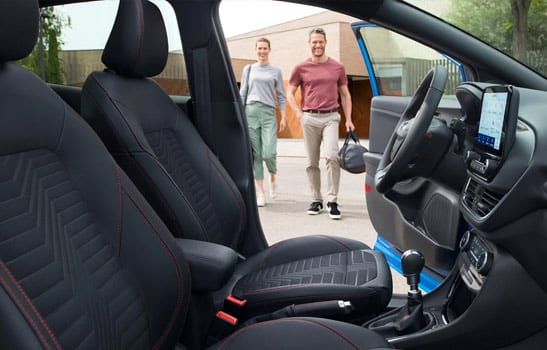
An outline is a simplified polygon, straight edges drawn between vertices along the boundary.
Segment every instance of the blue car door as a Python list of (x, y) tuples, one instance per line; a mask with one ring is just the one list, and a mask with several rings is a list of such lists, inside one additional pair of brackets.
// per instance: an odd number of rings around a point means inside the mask
[[(399, 182), (387, 193), (381, 194), (375, 188), (375, 174), (387, 144), (402, 114), (423, 78), (433, 66), (442, 65), (448, 70), (448, 77), (444, 94), (434, 118), (452, 131), (462, 116), (455, 95), (456, 88), (465, 78), (464, 71), (459, 64), (450, 58), (420, 43), (376, 25), (364, 22), (356, 22), (352, 26), (365, 61), (374, 97), (371, 102), (369, 151), (366, 155), (366, 203), (372, 223), (379, 234), (375, 248), (385, 253), (391, 266), (400, 272), (400, 254), (407, 249), (417, 249), (425, 255), (426, 267), (422, 276), (421, 288), (428, 291), (436, 287), (453, 266), (458, 252), (458, 242), (466, 227), (459, 210), (459, 198), (465, 175), (465, 168), (459, 153), (457, 132), (453, 131), (453, 139), (447, 149), (442, 151), (441, 158), (428, 174), (415, 176)], [(424, 148), (425, 152), (441, 152), (437, 150)]]

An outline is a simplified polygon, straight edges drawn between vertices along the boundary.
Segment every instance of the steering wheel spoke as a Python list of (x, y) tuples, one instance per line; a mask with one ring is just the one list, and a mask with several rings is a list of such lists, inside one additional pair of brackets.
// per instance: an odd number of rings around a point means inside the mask
[(406, 171), (415, 160), (415, 154), (435, 114), (441, 99), (446, 83), (448, 75), (447, 70), (444, 66), (435, 66), (428, 73), (419, 85), (410, 102), (401, 116), (400, 122), (391, 136), (383, 155), (375, 175), (375, 186), (377, 191), (381, 193), (385, 193), (391, 190), (395, 184), (404, 179)]

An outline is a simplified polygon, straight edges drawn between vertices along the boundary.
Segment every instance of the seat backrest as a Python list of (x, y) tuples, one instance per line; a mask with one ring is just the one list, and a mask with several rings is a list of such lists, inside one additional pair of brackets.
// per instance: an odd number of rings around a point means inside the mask
[(171, 234), (126, 175), (117, 165), (91, 127), (44, 83), (36, 75), (9, 61), (19, 60), (30, 53), (36, 41), (39, 13), (37, 0), (0, 0), (0, 349), (61, 349), (88, 348), (92, 349), (125, 348), (138, 349), (173, 348), (181, 332), (189, 301), (190, 283), (187, 265)]
[(85, 82), (82, 93), (82, 115), (94, 128), (118, 162), (139, 188), (175, 236), (212, 242), (228, 246), (236, 249), (245, 224), (245, 205), (241, 194), (224, 168), (200, 136), (192, 122), (151, 77), (160, 73), (165, 65), (168, 53), (166, 29), (159, 9), (153, 4), (145, 0), (128, 0), (121, 2), (113, 28), (102, 56), (103, 63), (109, 68), (105, 71), (92, 73)]

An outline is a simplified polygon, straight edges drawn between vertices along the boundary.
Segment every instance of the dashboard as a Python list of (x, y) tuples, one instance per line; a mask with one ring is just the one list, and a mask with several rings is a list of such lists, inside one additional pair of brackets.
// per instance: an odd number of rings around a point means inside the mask
[[(464, 157), (466, 178), (459, 200), (460, 211), (467, 227), (459, 242), (459, 253), (455, 280), (449, 291), (442, 318), (447, 325), (465, 324), (469, 327), (482, 327), (472, 315), (491, 315), (492, 332), (502, 335), (513, 330), (515, 319), (527, 325), (544, 325), (547, 289), (547, 276), (544, 259), (547, 255), (547, 92), (516, 87), (481, 83), (464, 83), (457, 88), (456, 96), (461, 107), (465, 132)], [(503, 305), (503, 312), (490, 312)]]
[[(547, 253), (547, 169), (547, 92), (510, 86), (481, 83), (465, 83), (458, 87), (456, 95), (463, 111), (466, 128), (465, 162), (468, 175), (459, 201), (462, 214), (469, 227), (469, 237), (467, 231), (460, 243), (460, 249), (466, 253), (466, 266), (474, 266), (468, 271), (473, 271), (474, 280), (468, 279), (470, 289), (482, 281), (496, 257), (496, 248), (508, 252), (530, 273), (543, 290), (547, 291), (547, 280), (543, 260)], [(465, 272), (460, 272), (465, 280)]]

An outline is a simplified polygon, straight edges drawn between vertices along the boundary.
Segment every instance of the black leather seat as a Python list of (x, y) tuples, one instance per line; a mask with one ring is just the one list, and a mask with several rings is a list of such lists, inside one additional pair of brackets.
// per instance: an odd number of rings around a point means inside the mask
[[(165, 65), (168, 52), (166, 31), (161, 14), (156, 6), (145, 0), (121, 1), (116, 20), (102, 57), (107, 70), (92, 73), (84, 83), (82, 95), (82, 115), (93, 126), (117, 161), (136, 184), (175, 236), (221, 244), (236, 250), (243, 239), (246, 216), (245, 203), (240, 192), (229, 175), (202, 139), (190, 119), (150, 77), (159, 74)], [(246, 311), (248, 316), (271, 311), (289, 304), (339, 299), (350, 300), (357, 309), (372, 314), (383, 311), (391, 297), (392, 289), (391, 274), (384, 257), (361, 242), (345, 238), (317, 235), (283, 241), (255, 254), (238, 264), (232, 278), (217, 295), (224, 297), (230, 293), (248, 301)]]
[[(185, 321), (190, 291), (190, 275), (185, 259), (172, 235), (138, 190), (113, 159), (93, 130), (44, 83), (36, 75), (9, 61), (18, 60), (29, 54), (36, 42), (38, 27), (38, 9), (36, 0), (0, 0), (0, 349), (174, 349)], [(243, 329), (216, 345), (214, 349), (311, 349), (326, 348), (377, 349), (389, 346), (386, 341), (374, 333), (350, 324), (311, 318), (300, 318), (267, 322)]]

